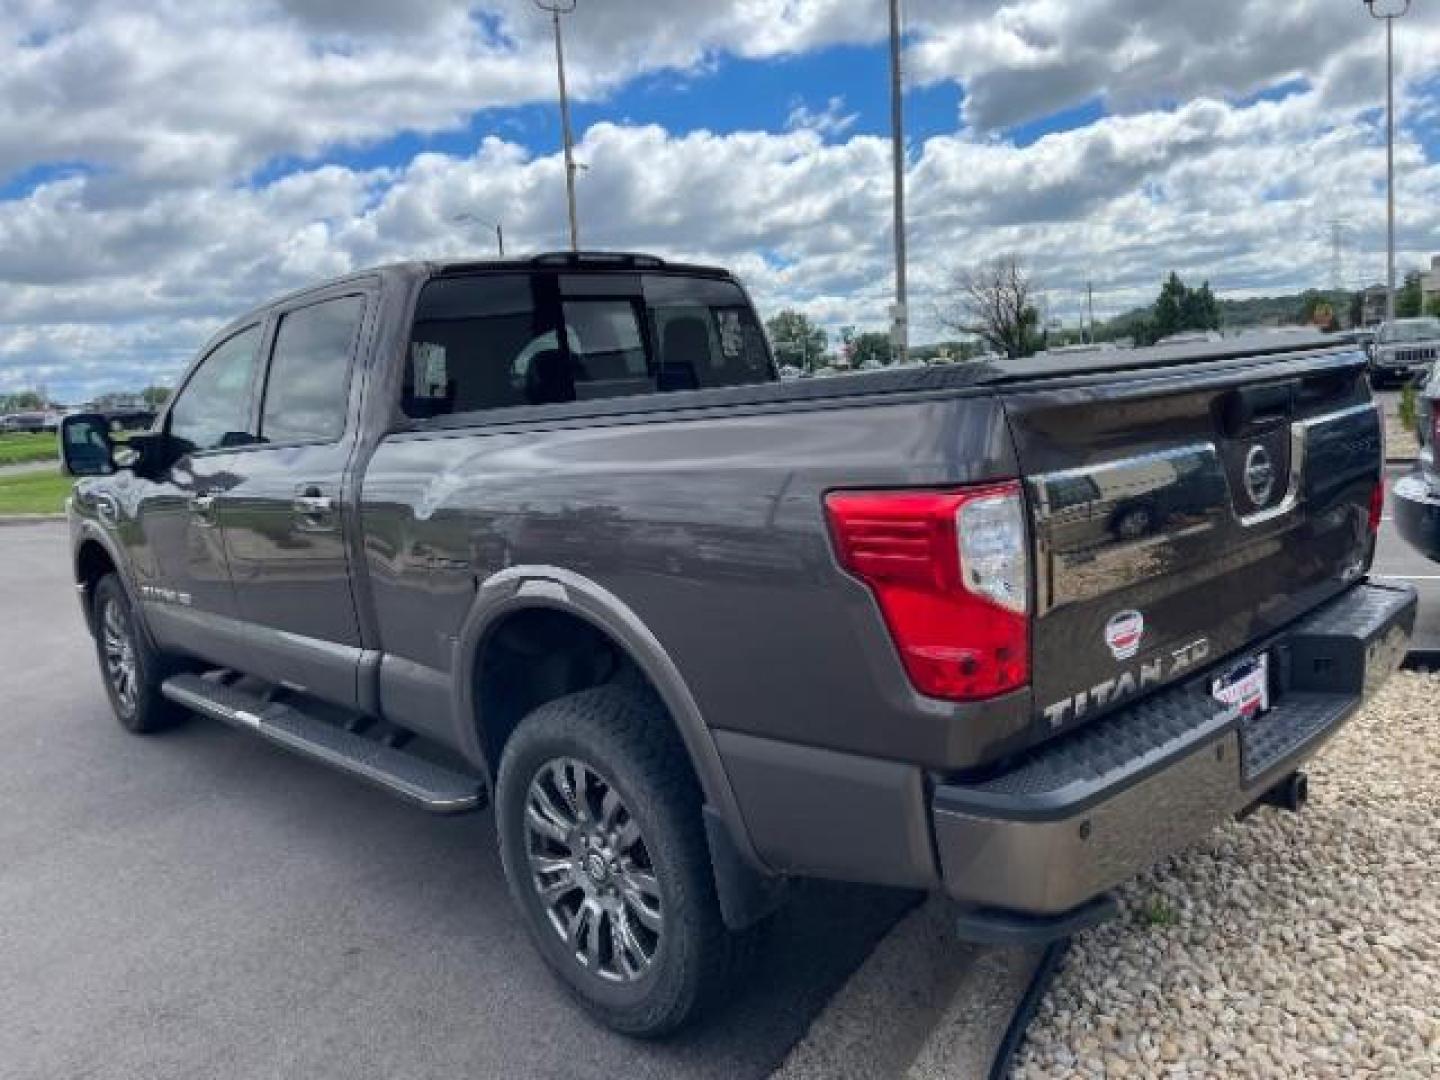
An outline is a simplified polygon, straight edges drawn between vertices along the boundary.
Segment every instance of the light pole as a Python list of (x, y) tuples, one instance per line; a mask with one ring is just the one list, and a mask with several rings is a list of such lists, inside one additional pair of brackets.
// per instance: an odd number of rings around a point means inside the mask
[(575, 176), (577, 168), (573, 159), (573, 141), (566, 82), (560, 15), (574, 12), (577, 0), (535, 0), (537, 7), (550, 13), (553, 21), (563, 139), (571, 251), (579, 251), (579, 238), (575, 188)]
[(498, 255), (502, 257), (505, 255), (503, 231), (502, 223), (498, 221), (493, 222), (468, 212), (464, 212), (454, 216), (451, 220), (458, 223), (463, 222), (469, 222), (483, 224), (487, 226), (493, 225), (497, 243)]
[(892, 346), (897, 360), (903, 364), (908, 360), (908, 328), (905, 215), (905, 168), (902, 57), (902, 24), (899, 0), (889, 0), (891, 88), (891, 105), (894, 236), (896, 288), (892, 328)]
[(1394, 171), (1394, 106), (1393, 83), (1393, 22), (1409, 12), (1411, 0), (1403, 0), (1399, 3), (1386, 3), (1382, 0), (1364, 0), (1364, 4), (1372, 17), (1384, 21), (1386, 30), (1387, 124), (1387, 269), (1386, 322), (1393, 322), (1395, 315), (1395, 230)]

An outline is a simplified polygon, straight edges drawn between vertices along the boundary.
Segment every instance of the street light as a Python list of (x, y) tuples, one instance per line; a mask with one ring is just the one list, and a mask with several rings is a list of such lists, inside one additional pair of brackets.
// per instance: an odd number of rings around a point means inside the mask
[(889, 0), (891, 88), (891, 130), (892, 144), (894, 238), (896, 287), (895, 302), (892, 309), (892, 347), (897, 360), (903, 364), (908, 360), (908, 328), (905, 211), (905, 170), (902, 59), (902, 27), (899, 0)]
[(1395, 212), (1394, 189), (1394, 121), (1393, 72), (1393, 22), (1408, 13), (1412, 0), (1386, 3), (1382, 0), (1362, 0), (1371, 16), (1384, 21), (1386, 29), (1387, 117), (1387, 271), (1386, 322), (1393, 322), (1395, 315)]
[(496, 238), (498, 253), (502, 258), (505, 254), (502, 222), (496, 221), (492, 223), (487, 219), (468, 212), (464, 212), (454, 216), (451, 220), (456, 223), (465, 222), (479, 223), (488, 227), (493, 226)]
[(566, 84), (560, 15), (572, 13), (575, 9), (577, 0), (534, 0), (538, 8), (551, 14), (553, 22), (562, 126), (571, 251), (578, 251), (579, 239), (575, 189), (576, 166), (573, 159), (573, 141)]

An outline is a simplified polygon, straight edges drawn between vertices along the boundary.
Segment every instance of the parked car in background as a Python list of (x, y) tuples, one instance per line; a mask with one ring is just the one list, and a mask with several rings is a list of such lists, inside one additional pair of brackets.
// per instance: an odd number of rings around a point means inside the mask
[(0, 430), (13, 433), (39, 433), (49, 430), (56, 430), (53, 422), (47, 425), (47, 414), (39, 411), (27, 411), (7, 415), (0, 423)]
[[(745, 934), (777, 908), (789, 878), (819, 878), (940, 891), (956, 902), (955, 925), (970, 941), (1040, 942), (1069, 935), (1118, 911), (1110, 889), (1258, 803), (1304, 804), (1303, 762), (1376, 690), (1402, 658), (1416, 615), (1412, 588), (1368, 579), (1383, 498), (1381, 423), (1358, 351), (1326, 339), (1259, 338), (781, 381), (745, 291), (726, 271), (615, 253), (568, 253), (525, 260), (402, 264), (347, 277), (277, 300), (237, 319), (204, 349), (151, 433), (113, 443), (105, 416), (68, 417), (60, 442), (77, 487), (70, 501), (73, 573), (112, 708), (128, 731), (156, 732), (198, 711), (442, 814), (493, 808), (509, 891), (538, 952), (583, 1005), (623, 1033), (664, 1033), (721, 993)], [(206, 753), (197, 739), (171, 753)]]
[(1440, 365), (1434, 365), (1419, 393), (1416, 411), (1416, 434), (1419, 448), (1412, 472), (1394, 482), (1391, 488), (1392, 513), (1398, 533), (1413, 547), (1433, 561), (1440, 562), (1440, 470), (1437, 466), (1436, 448), (1440, 443)]
[(1401, 385), (1425, 380), (1440, 353), (1440, 318), (1430, 317), (1400, 319), (1380, 324), (1374, 344), (1369, 349), (1371, 381), (1374, 387)]

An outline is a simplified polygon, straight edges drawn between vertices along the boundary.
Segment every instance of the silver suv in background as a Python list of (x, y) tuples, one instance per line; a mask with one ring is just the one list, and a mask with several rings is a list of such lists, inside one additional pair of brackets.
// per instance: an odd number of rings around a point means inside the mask
[(1370, 349), (1370, 368), (1372, 385), (1378, 388), (1390, 384), (1403, 385), (1413, 382), (1423, 382), (1433, 364), (1440, 355), (1440, 318), (1429, 317), (1399, 319), (1381, 324), (1374, 344)]

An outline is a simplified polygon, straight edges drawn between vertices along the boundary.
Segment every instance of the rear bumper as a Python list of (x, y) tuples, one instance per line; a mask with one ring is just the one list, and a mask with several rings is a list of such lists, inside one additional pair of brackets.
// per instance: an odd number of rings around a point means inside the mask
[(1390, 493), (1390, 506), (1399, 534), (1413, 547), (1432, 560), (1440, 561), (1440, 492), (1433, 488), (1423, 474), (1416, 472), (1401, 478), (1392, 485)]
[(1415, 622), (1415, 590), (1367, 583), (1357, 586), (1270, 641), (1256, 644), (1271, 654), (1273, 708), (1258, 719), (1242, 720), (1210, 698), (1207, 677), (1159, 694), (1034, 751), (1008, 771), (975, 784), (940, 783), (932, 800), (933, 834), (944, 891), (968, 905), (1048, 916), (1073, 909), (1196, 839), (1250, 803), (1317, 750), (1400, 664)]

